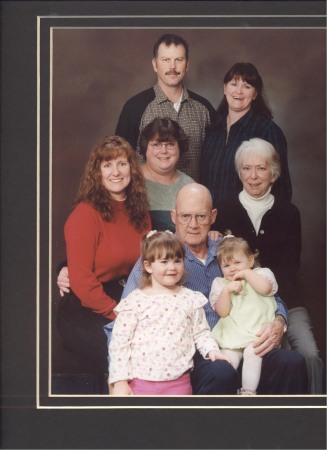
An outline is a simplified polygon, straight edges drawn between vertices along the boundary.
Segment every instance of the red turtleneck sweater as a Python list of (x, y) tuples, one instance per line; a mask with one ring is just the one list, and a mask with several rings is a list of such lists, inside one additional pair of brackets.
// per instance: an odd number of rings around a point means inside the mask
[(150, 216), (146, 216), (146, 229), (139, 233), (129, 221), (125, 208), (125, 202), (116, 201), (114, 205), (114, 219), (110, 222), (104, 221), (99, 213), (89, 204), (82, 202), (76, 206), (68, 218), (64, 227), (68, 266), (71, 289), (80, 300), (83, 306), (87, 307), (109, 319), (115, 319), (113, 309), (116, 305), (116, 301), (109, 297), (104, 291), (101, 283), (106, 282), (124, 276), (128, 276), (134, 264), (140, 255), (141, 236), (151, 229)]

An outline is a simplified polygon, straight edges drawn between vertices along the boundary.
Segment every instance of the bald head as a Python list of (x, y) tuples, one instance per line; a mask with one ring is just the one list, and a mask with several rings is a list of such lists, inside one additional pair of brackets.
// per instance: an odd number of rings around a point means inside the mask
[(214, 222), (216, 217), (217, 211), (212, 209), (212, 199), (209, 190), (203, 185), (195, 183), (191, 183), (184, 186), (178, 193), (176, 199), (176, 209), (171, 211), (172, 220), (176, 227), (176, 233), (178, 237), (190, 250), (194, 254), (198, 257), (204, 259), (207, 253), (207, 242), (208, 236), (211, 226)]
[(204, 186), (200, 184), (196, 183), (191, 183), (182, 187), (179, 191), (176, 197), (176, 209), (177, 211), (182, 209), (186, 202), (189, 202), (190, 198), (193, 203), (196, 202), (199, 206), (200, 209), (203, 208), (207, 210), (212, 210), (212, 198), (209, 190)]

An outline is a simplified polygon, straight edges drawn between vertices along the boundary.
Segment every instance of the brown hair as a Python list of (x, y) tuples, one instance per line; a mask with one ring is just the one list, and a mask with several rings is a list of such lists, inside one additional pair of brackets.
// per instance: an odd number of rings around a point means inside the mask
[(187, 152), (189, 147), (189, 143), (188, 138), (183, 129), (177, 122), (173, 120), (168, 117), (161, 118), (157, 117), (147, 124), (140, 134), (139, 143), (139, 150), (141, 155), (146, 159), (146, 154), (149, 141), (155, 138), (160, 142), (164, 142), (169, 141), (173, 138), (177, 140), (180, 155)]
[[(273, 115), (264, 91), (263, 81), (256, 67), (251, 63), (244, 63), (240, 62), (233, 65), (229, 71), (224, 75), (223, 83), (226, 84), (232, 80), (240, 78), (255, 88), (256, 92), (256, 98), (252, 101), (251, 108), (253, 110), (265, 118), (272, 119)], [(226, 121), (226, 116), (228, 113), (228, 103), (225, 95), (217, 108), (218, 125)]]
[(118, 136), (105, 136), (96, 143), (89, 156), (76, 198), (73, 203), (74, 206), (83, 201), (91, 204), (101, 215), (104, 220), (109, 222), (113, 220), (113, 200), (108, 191), (103, 185), (101, 171), (101, 163), (104, 161), (109, 161), (118, 157), (123, 156), (128, 160), (130, 167), (131, 180), (126, 189), (126, 209), (131, 224), (139, 231), (145, 230), (146, 224), (146, 218), (148, 211), (148, 203), (144, 178), (135, 152), (126, 140)]
[(164, 34), (158, 39), (154, 45), (153, 50), (153, 55), (156, 59), (158, 55), (158, 51), (159, 47), (162, 43), (168, 47), (172, 45), (177, 46), (181, 45), (184, 47), (186, 60), (188, 61), (189, 57), (189, 47), (187, 42), (181, 37), (177, 35), (173, 34)]
[[(173, 259), (177, 258), (184, 259), (185, 255), (185, 251), (182, 244), (172, 232), (162, 231), (154, 231), (156, 232), (149, 233), (142, 238), (141, 248), (142, 262), (147, 261), (152, 264), (157, 259), (163, 258), (168, 259)], [(140, 286), (140, 288), (151, 285), (151, 276), (143, 266), (143, 271)], [(184, 280), (183, 276), (178, 284), (182, 284)]]
[(223, 261), (228, 262), (232, 260), (233, 256), (236, 251), (242, 251), (248, 257), (254, 256), (254, 267), (260, 266), (257, 260), (259, 253), (257, 252), (253, 253), (251, 250), (249, 245), (247, 241), (240, 237), (236, 237), (232, 235), (230, 230), (226, 230), (225, 236), (220, 244), (217, 249), (217, 260), (220, 266), (222, 265)]

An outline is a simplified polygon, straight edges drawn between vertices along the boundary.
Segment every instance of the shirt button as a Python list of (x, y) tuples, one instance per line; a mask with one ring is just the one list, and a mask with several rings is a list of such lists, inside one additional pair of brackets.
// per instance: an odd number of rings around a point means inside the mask
[(260, 234), (264, 234), (264, 230), (260, 230)]

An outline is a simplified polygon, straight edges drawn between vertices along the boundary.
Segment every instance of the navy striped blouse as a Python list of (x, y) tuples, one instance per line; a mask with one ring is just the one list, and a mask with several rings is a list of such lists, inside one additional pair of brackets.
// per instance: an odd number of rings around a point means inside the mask
[[(261, 138), (271, 143), (279, 154), (281, 162), (281, 175), (272, 188), (272, 194), (290, 201), (292, 194), (292, 189), (287, 156), (287, 143), (284, 135), (280, 128), (271, 120), (263, 117), (251, 110), (231, 126), (227, 144), (227, 130), (226, 125), (213, 129), (207, 130), (203, 144), (200, 162), (200, 182), (210, 189), (213, 199), (215, 208), (219, 202), (232, 198), (242, 190), (242, 185), (234, 166), (234, 160), (235, 154), (238, 148), (243, 141), (256, 137)], [(226, 124), (226, 119), (222, 122)]]

